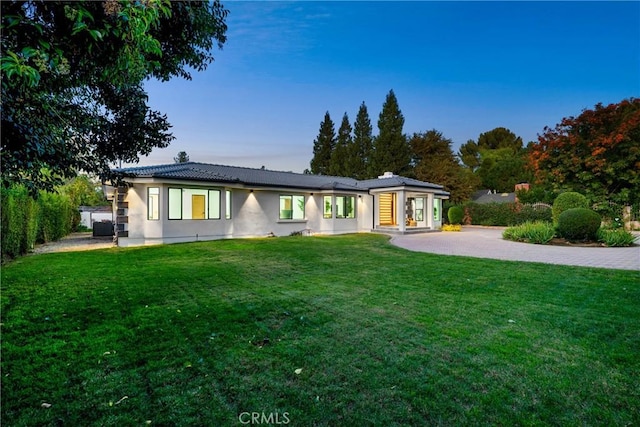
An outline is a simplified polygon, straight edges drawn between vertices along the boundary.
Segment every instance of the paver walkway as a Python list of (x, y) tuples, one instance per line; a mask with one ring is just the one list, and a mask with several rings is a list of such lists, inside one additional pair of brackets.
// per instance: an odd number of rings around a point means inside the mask
[(608, 268), (613, 269), (640, 270), (640, 246), (621, 248), (551, 246), (547, 245), (538, 245), (502, 240), (503, 227), (463, 227), (463, 232), (444, 232), (402, 235), (393, 237), (391, 243), (409, 250), (448, 255), (456, 255), (473, 257), (567, 265)]

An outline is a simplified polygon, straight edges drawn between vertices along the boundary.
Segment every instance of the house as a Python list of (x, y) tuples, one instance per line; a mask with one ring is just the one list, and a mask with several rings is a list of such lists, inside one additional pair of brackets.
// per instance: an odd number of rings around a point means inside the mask
[(358, 180), (342, 177), (315, 175), (191, 162), (164, 165), (126, 168), (116, 170), (124, 175), (124, 184), (115, 190), (113, 198), (119, 246), (126, 246), (273, 235), (282, 236), (298, 232), (309, 234), (334, 234), (377, 231), (403, 233), (413, 231), (437, 230), (441, 226), (442, 200), (449, 196), (442, 186), (396, 175), (388, 172), (376, 179)]

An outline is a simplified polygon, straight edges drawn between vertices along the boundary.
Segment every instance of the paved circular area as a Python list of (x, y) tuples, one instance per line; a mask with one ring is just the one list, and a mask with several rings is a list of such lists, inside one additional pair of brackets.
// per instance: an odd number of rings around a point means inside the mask
[(462, 232), (439, 232), (394, 236), (391, 241), (395, 245), (409, 250), (448, 255), (455, 255), (472, 257), (566, 265), (632, 270), (640, 270), (640, 246), (621, 248), (583, 247), (572, 247), (528, 244), (502, 240), (503, 227), (463, 227)]

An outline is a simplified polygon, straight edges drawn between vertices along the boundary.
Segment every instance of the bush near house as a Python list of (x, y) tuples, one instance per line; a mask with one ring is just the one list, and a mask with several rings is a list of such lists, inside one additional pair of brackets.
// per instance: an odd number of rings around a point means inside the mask
[(551, 222), (551, 209), (516, 203), (496, 203), (482, 204), (471, 202), (464, 205), (465, 214), (464, 221), (465, 224), (492, 226), (511, 226), (528, 222), (544, 221)]
[(576, 208), (589, 208), (589, 204), (587, 198), (583, 195), (579, 193), (575, 192), (565, 192), (558, 195), (553, 204), (552, 210), (552, 214), (554, 223), (558, 224), (559, 217), (563, 212), (569, 209)]
[(503, 239), (527, 243), (542, 244), (548, 244), (555, 236), (555, 229), (550, 222), (537, 221), (535, 222), (528, 222), (507, 228), (503, 233)]
[(570, 241), (577, 241), (596, 240), (598, 231), (601, 224), (601, 219), (600, 215), (591, 209), (581, 208), (573, 208), (565, 211), (560, 214), (556, 228), (559, 236)]
[(447, 214), (450, 224), (461, 224), (462, 221), (464, 217), (464, 211), (462, 207), (458, 206), (454, 206), (450, 207)]

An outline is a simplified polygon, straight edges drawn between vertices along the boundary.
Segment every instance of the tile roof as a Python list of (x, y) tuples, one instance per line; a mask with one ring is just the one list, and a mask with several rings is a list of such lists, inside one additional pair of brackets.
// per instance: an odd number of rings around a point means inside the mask
[(514, 203), (516, 199), (516, 193), (494, 193), (490, 190), (479, 190), (474, 193), (471, 198), (474, 202), (481, 204), (496, 203)]
[(129, 177), (168, 178), (166, 179), (187, 180), (226, 183), (238, 183), (250, 186), (269, 186), (320, 190), (327, 189), (350, 191), (365, 191), (376, 188), (407, 186), (436, 190), (438, 194), (447, 195), (442, 186), (396, 175), (389, 177), (365, 180), (357, 180), (352, 178), (322, 175), (317, 175), (230, 166), (191, 162), (115, 169), (115, 171)]

